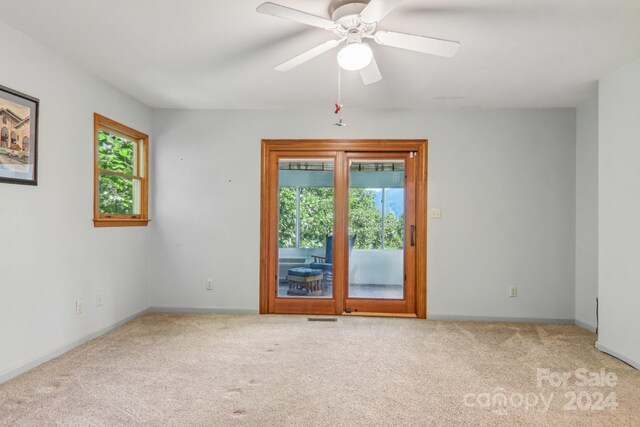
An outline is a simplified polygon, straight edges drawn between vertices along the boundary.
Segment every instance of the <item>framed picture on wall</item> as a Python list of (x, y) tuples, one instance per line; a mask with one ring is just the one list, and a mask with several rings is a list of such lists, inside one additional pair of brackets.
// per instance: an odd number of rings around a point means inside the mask
[(37, 185), (37, 152), (39, 100), (0, 85), (0, 182), (33, 185)]

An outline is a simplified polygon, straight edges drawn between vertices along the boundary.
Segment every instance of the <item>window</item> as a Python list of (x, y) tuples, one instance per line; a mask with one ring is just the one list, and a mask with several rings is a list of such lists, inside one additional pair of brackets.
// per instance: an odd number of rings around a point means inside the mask
[(326, 235), (333, 234), (333, 207), (333, 188), (327, 187), (280, 187), (280, 227), (279, 242), (280, 248), (321, 248), (325, 246)]
[[(404, 188), (350, 188), (349, 207), (351, 219), (349, 234), (357, 236), (354, 249), (374, 249), (395, 250), (404, 249)], [(279, 248), (319, 248), (324, 246), (326, 234), (333, 234), (333, 188), (323, 187), (280, 187), (279, 192), (280, 207), (279, 214)]]
[(9, 138), (8, 129), (5, 127), (4, 126), (0, 132), (0, 142), (1, 142), (0, 146), (3, 148), (7, 148), (8, 146), (8, 136)]
[(94, 160), (94, 223), (95, 227), (112, 226), (146, 226), (148, 222), (148, 136), (95, 113), (94, 118), (95, 155)]

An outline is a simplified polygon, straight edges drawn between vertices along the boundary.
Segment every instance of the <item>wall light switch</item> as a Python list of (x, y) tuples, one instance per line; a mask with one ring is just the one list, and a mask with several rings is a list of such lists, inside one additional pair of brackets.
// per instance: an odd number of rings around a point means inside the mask
[(512, 297), (517, 297), (517, 287), (511, 287), (509, 290), (509, 296)]
[(431, 211), (431, 218), (434, 219), (441, 219), (442, 217), (442, 209), (440, 208), (432, 208)]
[(83, 304), (81, 300), (77, 300), (76, 303), (76, 314), (82, 314), (83, 310)]

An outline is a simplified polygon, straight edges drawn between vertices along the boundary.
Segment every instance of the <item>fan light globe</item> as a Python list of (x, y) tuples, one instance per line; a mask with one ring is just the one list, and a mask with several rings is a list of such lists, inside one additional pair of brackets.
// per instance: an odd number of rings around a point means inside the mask
[(367, 66), (371, 61), (373, 57), (373, 53), (370, 47), (365, 43), (350, 43), (339, 51), (337, 57), (338, 62), (341, 68), (351, 71), (361, 70)]

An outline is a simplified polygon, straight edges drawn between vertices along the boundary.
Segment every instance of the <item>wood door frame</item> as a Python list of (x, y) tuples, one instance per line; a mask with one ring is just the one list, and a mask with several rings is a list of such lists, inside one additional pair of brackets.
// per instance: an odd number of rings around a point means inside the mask
[[(271, 194), (272, 183), (278, 180), (277, 169), (269, 168), (269, 162), (274, 153), (316, 154), (320, 152), (329, 153), (336, 156), (335, 169), (343, 168), (345, 152), (416, 152), (416, 178), (415, 249), (416, 253), (415, 276), (415, 313), (418, 318), (426, 319), (427, 295), (427, 186), (428, 140), (380, 139), (320, 139), (316, 140), (304, 139), (293, 140), (289, 139), (263, 139), (261, 145), (261, 207), (260, 230), (260, 301), (259, 308), (261, 314), (275, 313), (275, 307), (270, 303), (269, 280), (277, 270), (278, 259), (269, 259), (269, 253), (277, 252), (277, 226), (274, 230), (272, 213), (277, 211), (277, 194)], [(318, 304), (321, 299), (305, 299), (304, 314), (342, 314), (344, 307), (344, 298), (334, 295), (334, 299), (324, 299), (334, 303), (333, 311), (329, 310), (326, 302)], [(335, 231), (336, 239), (345, 234), (341, 228), (345, 227), (344, 221), (336, 221)], [(337, 240), (334, 257), (343, 256), (344, 249)], [(335, 277), (342, 274), (345, 267), (337, 263), (334, 273)], [(284, 310), (287, 312), (303, 314), (300, 310)], [(335, 204), (344, 198), (336, 194)], [(335, 182), (337, 191), (342, 187)], [(340, 207), (344, 211), (341, 206), (336, 206), (336, 213)]]

